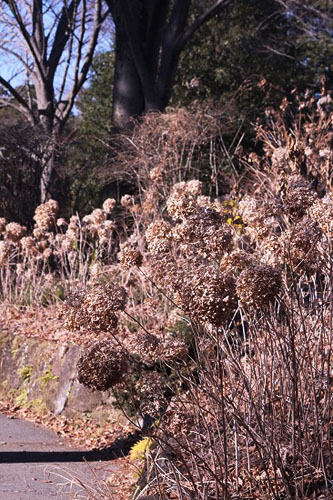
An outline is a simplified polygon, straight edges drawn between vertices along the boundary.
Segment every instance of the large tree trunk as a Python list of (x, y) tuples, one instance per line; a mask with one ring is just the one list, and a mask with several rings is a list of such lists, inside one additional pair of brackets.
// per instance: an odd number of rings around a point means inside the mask
[(113, 126), (117, 128), (128, 127), (132, 117), (140, 116), (143, 112), (162, 111), (168, 105), (171, 95), (181, 51), (187, 42), (201, 25), (207, 21), (223, 7), (226, 6), (234, 0), (217, 0), (200, 15), (192, 24), (188, 25), (189, 12), (192, 0), (106, 0), (112, 14), (116, 30), (116, 52), (113, 103)]
[(113, 99), (112, 122), (113, 126), (117, 129), (127, 128), (130, 124), (131, 118), (141, 115), (144, 111), (145, 107), (145, 102), (142, 87), (130, 47), (124, 24), (124, 19), (114, 12), (113, 17), (117, 27), (116, 32), (116, 49), (115, 68), (113, 92)]

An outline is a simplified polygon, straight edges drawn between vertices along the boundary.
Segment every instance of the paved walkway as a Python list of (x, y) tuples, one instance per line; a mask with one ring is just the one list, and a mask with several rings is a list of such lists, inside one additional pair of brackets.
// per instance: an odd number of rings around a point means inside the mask
[[(52, 431), (25, 421), (0, 415), (0, 500), (47, 500), (58, 499), (62, 500), (90, 498), (88, 493), (75, 478), (91, 484), (93, 488), (98, 488), (99, 481), (104, 479), (114, 472), (117, 466), (110, 461), (106, 461), (104, 452), (92, 452), (71, 448)], [(100, 491), (94, 498), (106, 498)]]

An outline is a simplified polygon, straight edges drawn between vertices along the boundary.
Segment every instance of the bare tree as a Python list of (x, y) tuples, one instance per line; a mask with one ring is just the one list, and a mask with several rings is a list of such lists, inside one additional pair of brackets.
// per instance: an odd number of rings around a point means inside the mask
[(288, 16), (294, 16), (297, 20), (299, 24), (299, 28), (311, 39), (316, 40), (321, 40), (326, 39), (332, 42), (333, 24), (333, 3), (329, 0), (276, 0), (284, 9)]
[(150, 111), (163, 110), (168, 103), (171, 95), (180, 54), (185, 45), (199, 28), (220, 10), (230, 4), (234, 0), (201, 1), (201, 14), (191, 23), (189, 22), (190, 10), (194, 0), (106, 0), (112, 14), (116, 33), (116, 53), (113, 98), (113, 123), (115, 127), (126, 127), (131, 117)]
[(93, 57), (101, 27), (107, 13), (103, 8), (102, 0), (0, 0), (0, 52), (2, 63), (0, 73), (0, 85), (5, 94), (0, 100), (0, 104), (12, 106), (21, 112), (32, 124), (40, 129), (45, 142), (40, 181), (41, 201), (43, 202), (50, 196), (54, 175), (54, 165), (56, 146), (71, 113), (77, 95), (86, 80)]

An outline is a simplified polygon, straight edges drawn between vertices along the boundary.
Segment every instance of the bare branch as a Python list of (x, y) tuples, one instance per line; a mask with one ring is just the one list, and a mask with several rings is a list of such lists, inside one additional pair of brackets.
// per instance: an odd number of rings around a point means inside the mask
[[(22, 96), (7, 80), (0, 76), (0, 84), (9, 91), (9, 92), (19, 105), (17, 108), (20, 112), (22, 112), (34, 123), (36, 122), (35, 117), (27, 102)], [(12, 103), (8, 102), (7, 105), (11, 105), (13, 107)], [(6, 102), (3, 98), (2, 103)]]
[(200, 27), (206, 22), (210, 19), (223, 8), (226, 7), (235, 0), (219, 0), (208, 9), (200, 16), (196, 20), (185, 32), (184, 34), (179, 37), (178, 42), (180, 48), (182, 48)]

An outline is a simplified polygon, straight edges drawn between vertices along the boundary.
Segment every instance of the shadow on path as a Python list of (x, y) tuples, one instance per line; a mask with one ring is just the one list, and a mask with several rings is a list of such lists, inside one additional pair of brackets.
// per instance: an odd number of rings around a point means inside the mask
[(115, 441), (112, 446), (101, 450), (97, 450), (87, 451), (83, 450), (63, 451), (6, 451), (0, 452), (0, 464), (19, 463), (54, 463), (77, 462), (86, 462), (109, 461), (127, 455), (130, 449), (140, 438), (140, 433), (136, 432), (125, 439), (120, 438)]

